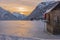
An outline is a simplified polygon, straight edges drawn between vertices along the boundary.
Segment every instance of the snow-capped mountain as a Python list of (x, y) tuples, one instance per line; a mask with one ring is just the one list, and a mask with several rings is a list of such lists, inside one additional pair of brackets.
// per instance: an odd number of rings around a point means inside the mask
[(19, 12), (14, 12), (12, 13), (6, 10), (1, 7), (0, 8), (0, 20), (23, 20), (27, 17), (26, 16), (18, 13)]
[(17, 18), (17, 17), (13, 15), (8, 11), (4, 9), (1, 7), (0, 8), (0, 20), (16, 20)]
[(26, 18), (26, 16), (17, 12), (13, 12), (12, 14), (17, 17), (18, 20), (22, 20)]
[(43, 14), (48, 10), (52, 8), (56, 3), (55, 1), (52, 1), (48, 2), (41, 2), (33, 11), (27, 18), (29, 20), (36, 20), (43, 19)]

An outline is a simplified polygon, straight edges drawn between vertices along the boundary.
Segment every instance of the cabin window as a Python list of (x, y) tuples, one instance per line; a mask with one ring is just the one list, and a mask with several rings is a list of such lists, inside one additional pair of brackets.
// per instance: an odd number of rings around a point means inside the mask
[(46, 18), (47, 14), (44, 14), (44, 18), (46, 21)]

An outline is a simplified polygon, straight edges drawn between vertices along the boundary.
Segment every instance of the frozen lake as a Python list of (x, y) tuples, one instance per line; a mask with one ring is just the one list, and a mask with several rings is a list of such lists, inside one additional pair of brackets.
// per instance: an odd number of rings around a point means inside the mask
[(40, 39), (60, 39), (60, 35), (55, 35), (49, 34), (46, 30), (46, 23), (45, 23), (42, 21), (0, 21), (0, 35), (6, 35), (11, 36), (22, 37), (27, 38)]

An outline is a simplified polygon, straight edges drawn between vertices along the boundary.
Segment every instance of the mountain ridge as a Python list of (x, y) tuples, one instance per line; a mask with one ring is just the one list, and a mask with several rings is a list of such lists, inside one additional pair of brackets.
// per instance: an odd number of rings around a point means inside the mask
[[(22, 20), (22, 16), (24, 20), (25, 14), (23, 17), (23, 15), (16, 12), (15, 13), (16, 15), (14, 15), (14, 13), (9, 12), (11, 11), (6, 10), (1, 7), (0, 8), (0, 20)], [(18, 14), (19, 16), (20, 17), (15, 16)]]

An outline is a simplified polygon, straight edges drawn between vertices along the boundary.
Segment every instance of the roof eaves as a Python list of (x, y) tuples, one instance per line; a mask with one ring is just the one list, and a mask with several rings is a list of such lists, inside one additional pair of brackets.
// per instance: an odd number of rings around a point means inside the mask
[(45, 14), (49, 12), (56, 7), (59, 3), (58, 1), (55, 5), (44, 13)]

